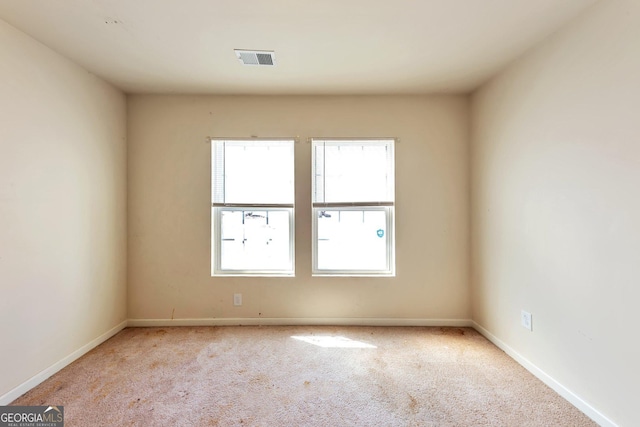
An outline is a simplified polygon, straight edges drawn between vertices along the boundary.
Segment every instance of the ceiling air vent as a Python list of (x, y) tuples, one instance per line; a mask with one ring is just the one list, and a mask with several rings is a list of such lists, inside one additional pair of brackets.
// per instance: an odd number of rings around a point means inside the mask
[(275, 66), (275, 56), (273, 51), (257, 51), (243, 50), (235, 49), (236, 57), (245, 65), (254, 65)]

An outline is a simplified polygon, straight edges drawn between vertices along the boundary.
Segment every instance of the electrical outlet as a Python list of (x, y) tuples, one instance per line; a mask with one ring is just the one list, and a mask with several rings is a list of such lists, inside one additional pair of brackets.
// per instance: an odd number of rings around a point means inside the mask
[(530, 331), (532, 331), (532, 316), (529, 312), (522, 310), (521, 313), (521, 322), (522, 326)]
[(233, 297), (233, 300), (234, 306), (241, 306), (242, 304), (242, 294), (240, 293), (235, 293)]

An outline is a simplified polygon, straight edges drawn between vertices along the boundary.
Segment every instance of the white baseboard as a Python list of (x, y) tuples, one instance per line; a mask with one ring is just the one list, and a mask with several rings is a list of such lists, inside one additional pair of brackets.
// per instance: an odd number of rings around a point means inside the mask
[(602, 427), (619, 427), (614, 422), (584, 400), (535, 365), (486, 329), (474, 321), (472, 321), (472, 327), (535, 376), (551, 388)]
[(91, 350), (115, 335), (127, 326), (127, 321), (125, 320), (111, 329), (88, 343), (59, 361), (39, 373), (2, 396), (0, 396), (0, 405), (7, 405), (20, 396), (41, 383)]
[(449, 327), (473, 327), (473, 322), (469, 319), (417, 319), (395, 318), (195, 318), (191, 319), (129, 319), (128, 327), (159, 327), (182, 326), (294, 326), (308, 326), (312, 325), (327, 326), (426, 326)]

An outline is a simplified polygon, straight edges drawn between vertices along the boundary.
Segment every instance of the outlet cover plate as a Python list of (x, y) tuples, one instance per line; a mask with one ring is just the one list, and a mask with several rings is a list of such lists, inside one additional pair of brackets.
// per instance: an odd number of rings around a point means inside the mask
[(242, 294), (240, 293), (235, 293), (233, 296), (233, 300), (234, 306), (241, 306), (242, 304)]

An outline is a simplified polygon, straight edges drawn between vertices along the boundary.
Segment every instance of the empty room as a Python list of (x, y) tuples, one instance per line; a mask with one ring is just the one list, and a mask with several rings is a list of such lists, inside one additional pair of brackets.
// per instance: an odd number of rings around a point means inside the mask
[(635, 342), (633, 309), (640, 297), (640, 0), (352, 0), (91, 0), (0, 0), (0, 426), (28, 420), (27, 413), (62, 420), (68, 425), (373, 426), (640, 426), (640, 344)]

